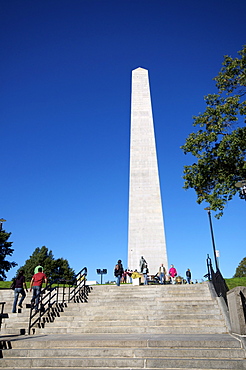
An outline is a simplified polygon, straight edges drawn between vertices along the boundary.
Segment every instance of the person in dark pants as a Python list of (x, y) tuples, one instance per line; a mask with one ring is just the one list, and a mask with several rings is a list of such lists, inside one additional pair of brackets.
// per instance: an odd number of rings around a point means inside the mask
[(122, 262), (121, 260), (118, 260), (118, 262), (115, 267), (114, 272), (114, 274), (116, 278), (116, 282), (117, 286), (120, 286), (120, 283), (122, 275), (124, 271), (123, 267)]
[(160, 284), (165, 284), (166, 269), (165, 268), (163, 264), (162, 263), (159, 269), (159, 274)]
[(148, 285), (148, 272), (149, 272), (147, 264), (146, 265), (143, 269), (144, 281), (144, 285)]
[(188, 284), (190, 284), (191, 278), (191, 272), (189, 268), (188, 268), (186, 272), (186, 279)]
[(40, 294), (42, 288), (42, 284), (45, 283), (47, 286), (47, 279), (46, 275), (42, 272), (42, 267), (40, 267), (37, 274), (34, 274), (31, 280), (30, 287), (30, 292), (32, 289), (33, 293), (32, 299), (31, 302), (33, 306), (35, 301), (35, 309), (37, 313), (38, 309)]
[(22, 308), (22, 304), (26, 296), (25, 290), (26, 288), (26, 292), (28, 292), (25, 280), (24, 271), (22, 270), (20, 270), (17, 277), (15, 282), (14, 297), (14, 301), (13, 306), (12, 313), (16, 313), (16, 308), (18, 300), (19, 294), (21, 294), (21, 297), (19, 302), (18, 307)]

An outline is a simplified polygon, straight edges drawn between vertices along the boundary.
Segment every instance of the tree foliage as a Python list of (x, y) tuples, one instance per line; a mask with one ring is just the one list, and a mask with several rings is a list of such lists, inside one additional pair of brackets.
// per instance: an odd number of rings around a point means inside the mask
[(243, 258), (241, 262), (239, 264), (237, 268), (234, 276), (232, 277), (246, 277), (246, 257), (244, 258)]
[(43, 246), (40, 248), (36, 248), (33, 253), (28, 260), (26, 260), (24, 265), (18, 271), (22, 269), (24, 270), (26, 279), (30, 280), (34, 273), (35, 266), (41, 265), (44, 269), (45, 274), (50, 282), (55, 280), (59, 278), (60, 279), (64, 279), (68, 281), (74, 279), (75, 274), (74, 269), (70, 268), (69, 264), (67, 260), (62, 258), (55, 259), (51, 250), (49, 251), (47, 247)]
[(193, 117), (194, 121), (193, 126), (201, 126), (197, 131), (190, 134), (182, 148), (185, 154), (190, 153), (197, 158), (197, 162), (184, 167), (184, 177), (185, 181), (184, 186), (185, 189), (193, 188), (197, 194), (197, 201), (199, 204), (204, 201), (208, 202), (211, 209), (218, 212), (216, 216), (218, 218), (222, 216), (225, 205), (237, 192), (242, 199), (241, 191), (234, 185), (239, 181), (246, 179), (246, 129), (245, 125), (246, 107), (246, 102), (245, 98), (246, 90), (246, 45), (238, 53), (240, 57), (234, 58), (225, 55), (219, 75), (214, 78), (218, 90), (217, 94), (210, 94), (205, 96), (206, 108), (205, 112)]
[(10, 262), (5, 258), (8, 256), (12, 256), (14, 249), (11, 248), (12, 244), (12, 242), (7, 241), (12, 233), (8, 233), (4, 230), (0, 230), (0, 281), (6, 280), (6, 272), (7, 272), (12, 268), (18, 265), (17, 264), (16, 262)]

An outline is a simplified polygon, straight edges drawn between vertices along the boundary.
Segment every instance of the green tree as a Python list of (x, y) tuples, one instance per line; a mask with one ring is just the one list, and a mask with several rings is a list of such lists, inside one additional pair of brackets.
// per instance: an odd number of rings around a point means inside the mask
[(49, 281), (52, 281), (59, 278), (67, 280), (73, 280), (75, 274), (74, 269), (70, 268), (69, 264), (67, 260), (62, 258), (55, 259), (51, 250), (49, 251), (47, 247), (43, 246), (40, 249), (38, 246), (28, 260), (26, 260), (24, 265), (18, 270), (23, 269), (25, 272), (25, 276), (27, 280), (31, 280), (32, 275), (33, 277), (35, 266), (41, 265), (44, 269), (44, 271)]
[(246, 277), (246, 257), (241, 260), (243, 261), (241, 261), (236, 269), (236, 271), (233, 277)]
[(17, 264), (16, 262), (10, 262), (5, 258), (8, 256), (12, 256), (14, 249), (11, 248), (12, 244), (13, 243), (8, 241), (8, 240), (11, 234), (12, 233), (7, 233), (6, 231), (1, 228), (0, 231), (0, 281), (6, 280), (6, 272), (7, 272), (12, 268), (18, 265)]
[(59, 259), (54, 260), (53, 267), (53, 278), (56, 279), (61, 278), (61, 277), (67, 281), (69, 280), (73, 280), (75, 275), (74, 270), (73, 270), (70, 268), (67, 260), (62, 258), (57, 258)]
[(205, 112), (193, 117), (194, 121), (193, 126), (201, 126), (197, 131), (190, 134), (182, 148), (185, 154), (190, 153), (197, 158), (197, 162), (188, 166), (184, 166), (184, 189), (193, 188), (197, 194), (197, 201), (199, 204), (204, 201), (208, 202), (211, 209), (218, 212), (216, 215), (217, 219), (222, 216), (225, 205), (237, 192), (242, 199), (241, 191), (234, 185), (239, 181), (246, 179), (246, 126), (245, 128), (246, 102), (245, 98), (246, 90), (246, 45), (242, 50), (238, 52), (239, 57), (233, 58), (229, 56), (225, 56), (218, 76), (214, 78), (219, 93), (205, 96), (205, 101), (207, 106)]

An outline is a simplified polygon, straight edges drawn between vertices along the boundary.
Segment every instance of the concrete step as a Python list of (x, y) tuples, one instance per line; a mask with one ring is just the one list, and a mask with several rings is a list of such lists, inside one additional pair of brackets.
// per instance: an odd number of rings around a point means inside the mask
[(132, 310), (124, 310), (124, 313), (112, 308), (104, 307), (99, 307), (95, 309), (90, 307), (90, 309), (84, 308), (79, 309), (75, 310), (69, 310), (61, 313), (59, 317), (64, 317), (75, 316), (89, 319), (95, 317), (110, 317), (118, 319), (122, 318), (122, 316), (127, 317), (141, 317), (139, 316), (148, 317), (153, 317), (153, 319), (164, 318), (175, 318), (175, 316), (182, 318), (185, 315), (194, 315), (195, 318), (197, 314), (198, 315), (203, 315), (203, 317), (212, 317), (217, 315), (221, 316), (221, 313), (218, 307), (211, 308), (206, 310), (203, 308), (192, 307), (189, 309), (182, 308), (177, 308), (172, 311), (163, 309), (153, 310), (145, 308), (140, 308)]
[[(175, 320), (182, 319), (190, 319), (194, 317), (196, 319), (204, 319), (212, 317), (216, 320), (221, 319), (223, 315), (214, 311), (208, 314), (206, 313), (190, 313), (182, 312), (184, 313), (176, 312), (160, 312), (162, 311), (151, 313), (145, 313), (140, 312), (131, 314), (131, 319), (134, 320), (159, 320), (171, 318)], [(84, 314), (84, 311), (81, 316), (77, 315), (72, 311), (66, 311), (61, 313), (60, 317), (65, 320), (65, 319), (70, 320), (81, 320), (82, 317), (84, 321), (96, 320), (94, 321), (103, 320), (118, 320), (119, 314), (111, 312), (110, 315), (106, 312), (96, 313), (93, 315), (89, 315), (88, 313)], [(129, 319), (128, 315), (121, 315), (121, 320), (127, 320)]]
[(146, 348), (124, 347), (104, 348), (102, 352), (102, 347), (84, 348), (79, 347), (77, 348), (72, 348), (30, 349), (17, 349), (5, 351), (4, 358), (29, 357), (35, 358), (39, 357), (107, 357), (116, 357), (153, 358), (206, 358), (235, 359), (239, 359), (243, 357), (242, 349), (236, 348), (220, 348), (219, 352), (218, 349), (198, 348)]
[(186, 326), (184, 327), (191, 326), (196, 326), (200, 327), (209, 326), (214, 326), (214, 319), (194, 320), (193, 318), (184, 320), (185, 319), (171, 320), (170, 319), (164, 320), (153, 319), (139, 320), (132, 320), (131, 318), (124, 320), (114, 320), (109, 318), (108, 320), (97, 320), (96, 322), (93, 320), (90, 321), (81, 319), (82, 320), (77, 320), (77, 317), (76, 320), (69, 321), (65, 319), (61, 319), (51, 323), (52, 326), (61, 327), (91, 327), (89, 328), (98, 327), (105, 327), (109, 325), (112, 327), (117, 326), (121, 327), (124, 326), (133, 326), (131, 327), (140, 326), (158, 326), (165, 327)]
[[(87, 367), (73, 367), (73, 369), (82, 370), (105, 370), (105, 366), (104, 368), (95, 367), (91, 368)], [(18, 367), (18, 370), (33, 370), (34, 368), (32, 367), (28, 367), (22, 368), (24, 367)], [(173, 369), (175, 368), (166, 367), (164, 368), (162, 367), (157, 369), (162, 370), (177, 370), (178, 368)], [(61, 370), (61, 367), (57, 368), (58, 367), (45, 367), (45, 369), (50, 370), (48, 369), (57, 370)], [(71, 370), (71, 367), (62, 367), (62, 370)], [(122, 367), (119, 369), (124, 370), (132, 370), (133, 368), (122, 368)], [(35, 370), (44, 370), (44, 368), (36, 367), (35, 368)], [(182, 370), (189, 370), (192, 368), (186, 368), (182, 367)], [(197, 368), (196, 366), (195, 370), (204, 370), (204, 368)], [(228, 368), (221, 368), (218, 370), (228, 370)], [(5, 369), (13, 369), (13, 367), (5, 367)], [(134, 369), (135, 370), (143, 370), (139, 368), (134, 368)], [(153, 368), (148, 368), (148, 370), (156, 370)], [(211, 369), (206, 368), (206, 370), (215, 370), (210, 368)]]
[(28, 316), (29, 318), (30, 312), (30, 310), (28, 309), (21, 309), (19, 308), (17, 313), (8, 313), (8, 318), (12, 320), (18, 320), (18, 321), (23, 319), (24, 321)]
[(162, 284), (156, 285), (146, 285), (148, 286), (141, 285), (137, 286), (129, 284), (125, 285), (121, 284), (119, 288), (117, 285), (98, 285), (94, 286), (90, 293), (97, 294), (99, 290), (100, 294), (115, 292), (117, 294), (124, 294), (125, 292), (137, 294), (143, 292), (147, 292), (151, 294), (159, 294), (163, 291), (178, 292), (186, 291), (188, 292), (207, 291), (207, 285), (206, 287), (207, 282), (196, 285), (173, 285), (169, 284), (161, 285)]
[(182, 292), (190, 292), (191, 294), (195, 292), (203, 292), (207, 293), (207, 288), (202, 283), (197, 286), (192, 285), (190, 286), (185, 285), (181, 286), (175, 285), (157, 285), (156, 287), (152, 285), (150, 286), (134, 286), (126, 285), (128, 286), (121, 285), (121, 287), (113, 286), (96, 286), (91, 293), (96, 295), (99, 291), (101, 295), (105, 295), (112, 292), (117, 295), (130, 294), (150, 294), (154, 295), (154, 294), (158, 295), (167, 292), (174, 293), (178, 292), (182, 294)]
[(95, 308), (87, 307), (80, 307), (68, 309), (61, 313), (61, 316), (73, 316), (92, 317), (98, 316), (100, 317), (104, 315), (109, 316), (119, 317), (126, 316), (137, 316), (139, 315), (157, 317), (173, 316), (180, 315), (180, 316), (193, 314), (194, 315), (207, 315), (205, 316), (214, 315), (221, 315), (219, 308), (215, 306), (204, 309), (204, 307), (198, 307), (194, 306), (189, 308), (179, 307), (174, 310), (170, 311), (170, 310), (164, 307), (159, 309), (150, 309), (141, 307), (141, 308), (128, 309), (124, 310), (124, 312), (114, 309), (114, 307), (99, 307)]
[(108, 291), (115, 290), (119, 291), (120, 289), (124, 290), (125, 289), (132, 290), (136, 291), (144, 289), (153, 291), (157, 291), (161, 288), (162, 289), (164, 288), (172, 290), (185, 290), (183, 289), (190, 290), (196, 290), (194, 289), (202, 290), (202, 289), (206, 290), (206, 282), (202, 282), (204, 283), (194, 284), (166, 284), (160, 285), (162, 284), (143, 286), (145, 285), (143, 285), (121, 284), (119, 288), (116, 284), (110, 285), (104, 285), (106, 284), (100, 285), (100, 284), (93, 286), (93, 291), (99, 290), (102, 291)]
[(111, 321), (119, 319), (123, 321), (128, 321), (129, 319), (134, 320), (192, 320), (201, 320), (203, 321), (207, 319), (209, 320), (213, 318), (213, 320), (221, 320), (222, 316), (219, 314), (215, 314), (211, 315), (207, 314), (194, 314), (185, 313), (181, 314), (179, 313), (175, 314), (167, 313), (143, 314), (141, 313), (137, 314), (133, 314), (129, 317), (128, 315), (122, 315), (114, 314), (116, 315), (106, 313), (91, 315), (75, 315), (74, 312), (65, 312), (60, 315), (59, 321), (69, 321), (67, 320), (75, 321), (81, 321), (85, 322), (92, 321), (96, 322), (101, 321), (109, 320)]
[[(163, 335), (150, 335), (146, 334), (126, 335), (120, 337), (116, 334), (108, 335), (96, 334), (98, 335), (71, 335), (67, 336), (51, 335), (43, 334), (45, 335), (17, 337), (5, 337), (5, 342), (9, 342), (8, 348), (10, 347), (14, 349), (28, 349), (39, 348), (43, 349), (58, 348), (89, 348), (93, 347), (114, 348), (122, 348), (126, 347), (135, 348), (187, 348), (187, 335), (178, 335), (172, 334), (167, 336)], [(237, 339), (229, 334), (209, 335), (194, 334), (189, 336), (188, 340), (189, 348), (198, 348), (215, 349), (232, 348), (241, 349), (241, 342)]]
[(167, 289), (167, 291), (154, 292), (154, 294), (150, 292), (149, 294), (145, 291), (137, 293), (131, 291), (122, 293), (112, 292), (103, 293), (103, 294), (99, 291), (91, 293), (90, 296), (91, 299), (96, 299), (98, 298), (107, 299), (111, 297), (115, 297), (115, 298), (124, 300), (127, 299), (136, 298), (141, 299), (145, 297), (154, 298), (154, 299), (159, 297), (164, 298), (172, 297), (173, 298), (181, 297), (181, 298), (185, 296), (188, 297), (199, 297), (206, 296), (210, 298), (210, 295), (208, 291), (200, 292), (188, 292), (183, 291), (179, 292), (174, 292), (170, 291), (170, 293)]
[(3, 330), (1, 330), (1, 335), (16, 335), (14, 336), (27, 335), (28, 333), (28, 328), (27, 326), (24, 328), (7, 328)]
[[(183, 301), (185, 302), (161, 303), (157, 302), (152, 304), (150, 301), (149, 304), (144, 304), (140, 305), (138, 301), (131, 305), (126, 304), (124, 307), (124, 312), (131, 311), (135, 311), (150, 312), (154, 313), (155, 312), (175, 312), (175, 309), (185, 310), (188, 311), (194, 309), (199, 309), (205, 312), (208, 310), (219, 310), (217, 301), (213, 301), (209, 302), (208, 301), (202, 302), (189, 302)], [(109, 303), (95, 304), (91, 304), (90, 302), (86, 303), (70, 304), (68, 306), (68, 310), (64, 309), (64, 312), (73, 311), (87, 311), (89, 312), (94, 311), (92, 312), (109, 310), (117, 312), (122, 312), (122, 310), (117, 309), (118, 305), (116, 301), (113, 301)]]
[(245, 369), (245, 361), (241, 359), (199, 359), (180, 358), (182, 357), (174, 358), (135, 358), (113, 357), (90, 357), (92, 358), (84, 357), (60, 357), (30, 358), (24, 357), (19, 359), (17, 364), (17, 358), (5, 358), (1, 360), (1, 366), (5, 368), (19, 368), (18, 363), (24, 368), (34, 368), (38, 367), (45, 368), (59, 367), (62, 368), (67, 367), (73, 368), (75, 367), (88, 369), (88, 367), (99, 368), (110, 368), (108, 369), (123, 368), (133, 369), (136, 368), (148, 368), (158, 369), (162, 368), (177, 369), (183, 368), (196, 369), (200, 368), (203, 369), (234, 369), (241, 370)]
[[(148, 305), (147, 303), (140, 305), (139, 300), (135, 300), (135, 305), (131, 305), (127, 302), (123, 309), (129, 311), (139, 310), (141, 305), (141, 310), (160, 310), (160, 308), (164, 309), (170, 309), (170, 305), (172, 305), (172, 309), (175, 308), (184, 308), (188, 309), (191, 307), (195, 307), (203, 309), (216, 307), (217, 309), (218, 307), (216, 300), (207, 301), (209, 300), (201, 301), (193, 301), (195, 300), (189, 301), (179, 301), (171, 302), (167, 301), (165, 304), (165, 301), (161, 302), (162, 301), (148, 301)], [(72, 303), (68, 305), (70, 310), (80, 310), (81, 308), (86, 309), (86, 307), (93, 308), (93, 310), (97, 308), (99, 309), (108, 308), (114, 309), (118, 307), (119, 303), (115, 300), (112, 300), (108, 302), (103, 302), (103, 301), (99, 304), (96, 302), (80, 303), (76, 304)]]
[(109, 326), (103, 327), (77, 327), (79, 326), (71, 327), (56, 327), (54, 321), (54, 325), (49, 326), (48, 330), (45, 328), (35, 328), (35, 334), (44, 334), (48, 331), (51, 335), (53, 333), (60, 334), (64, 333), (67, 334), (74, 334), (78, 333), (80, 334), (84, 333), (93, 334), (112, 334), (112, 333), (121, 335), (130, 333), (133, 334), (140, 334), (144, 333), (153, 334), (170, 334), (174, 333), (179, 334), (197, 334), (195, 333), (204, 334), (220, 334), (227, 333), (227, 328), (222, 326), (214, 326), (216, 325), (202, 327), (196, 326), (170, 326), (166, 327), (154, 326), (143, 327), (139, 326), (117, 326), (113, 327)]
[[(91, 367), (78, 367), (77, 365), (76, 369), (74, 366), (72, 369), (80, 370), (104, 370), (107, 368)], [(157, 368), (160, 370), (177, 370), (178, 368), (173, 369), (175, 368), (166, 367)], [(18, 367), (18, 370), (33, 370), (34, 368), (32, 367), (28, 367), (22, 368), (24, 367)], [(45, 369), (60, 370), (61, 370), (61, 367), (55, 367), (51, 366), (53, 367), (45, 367)], [(138, 370), (143, 370), (139, 368), (124, 368), (122, 367), (119, 369), (124, 370), (133, 370), (131, 369)], [(71, 370), (71, 367), (62, 367), (62, 370)], [(35, 368), (35, 370), (44, 370), (44, 368), (36, 367)], [(189, 370), (192, 368), (182, 367), (182, 370)], [(204, 368), (197, 368), (196, 366), (195, 370), (204, 370)], [(228, 370), (228, 366), (226, 369), (224, 368), (220, 368), (219, 370)], [(5, 369), (13, 369), (13, 367), (5, 367)], [(206, 368), (206, 370), (215, 370), (211, 368), (210, 368)], [(148, 368), (148, 370), (156, 370), (153, 368)], [(236, 370), (238, 368), (234, 369)]]
[(89, 302), (91, 304), (98, 303), (98, 302), (102, 303), (106, 303), (114, 301), (118, 301), (118, 300), (123, 303), (127, 303), (130, 304), (137, 301), (141, 302), (145, 303), (147, 298), (151, 303), (151, 301), (158, 302), (168, 302), (166, 303), (173, 302), (180, 302), (178, 301), (184, 302), (188, 301), (189, 302), (193, 302), (191, 301), (198, 302), (203, 302), (208, 301), (208, 302), (212, 301), (211, 297), (207, 296), (208, 297), (204, 296), (200, 297), (198, 295), (191, 297), (192, 296), (187, 297), (185, 295), (181, 296), (173, 296), (159, 297), (161, 296), (155, 297), (148, 297), (148, 298), (146, 296), (142, 297), (128, 297), (116, 299), (116, 297), (105, 297), (105, 299), (101, 297), (92, 297)]
[[(127, 334), (141, 334), (145, 333), (154, 334), (171, 334), (174, 332), (178, 334), (186, 334), (186, 335), (199, 333), (200, 334), (215, 334), (217, 333), (222, 334), (227, 333), (227, 328), (222, 326), (209, 325), (197, 327), (199, 326), (191, 326), (187, 327), (186, 325), (174, 326), (148, 326), (144, 327), (138, 326), (96, 326), (92, 327), (82, 326), (56, 326), (52, 325), (50, 326), (44, 325), (46, 326), (40, 328), (36, 326), (32, 328), (31, 333), (40, 334), (44, 334), (48, 332), (50, 334), (85, 334), (83, 333), (92, 334), (120, 334), (118, 335)], [(28, 334), (28, 325), (16, 327), (10, 327), (4, 328), (1, 332), (1, 334), (8, 335), (23, 335)]]

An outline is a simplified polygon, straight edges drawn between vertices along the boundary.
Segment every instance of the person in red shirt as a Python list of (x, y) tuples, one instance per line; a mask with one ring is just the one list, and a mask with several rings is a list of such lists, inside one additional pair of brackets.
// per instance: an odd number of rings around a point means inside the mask
[(31, 280), (30, 287), (30, 292), (32, 289), (33, 293), (33, 294), (31, 302), (33, 306), (34, 304), (35, 301), (35, 309), (37, 313), (38, 309), (40, 294), (42, 288), (42, 284), (45, 283), (47, 286), (47, 279), (46, 275), (42, 272), (42, 267), (38, 268), (38, 273), (34, 274)]

